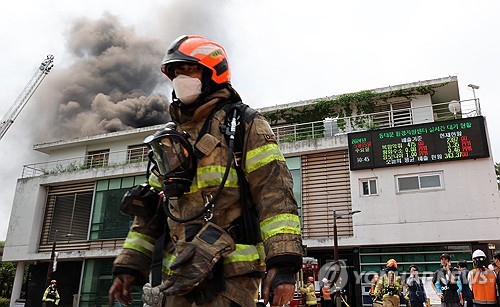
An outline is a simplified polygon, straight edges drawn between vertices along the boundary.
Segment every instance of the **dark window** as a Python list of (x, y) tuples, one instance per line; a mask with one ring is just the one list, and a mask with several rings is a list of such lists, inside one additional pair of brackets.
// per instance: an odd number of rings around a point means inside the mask
[(136, 145), (128, 146), (128, 155), (127, 153), (128, 158), (128, 162), (140, 162), (147, 161), (147, 155), (149, 150), (147, 146), (144, 144), (138, 144), (140, 145)]
[(109, 149), (104, 149), (106, 150), (89, 151), (87, 154), (86, 159), (86, 166), (90, 168), (94, 167), (98, 167), (107, 166), (109, 159)]

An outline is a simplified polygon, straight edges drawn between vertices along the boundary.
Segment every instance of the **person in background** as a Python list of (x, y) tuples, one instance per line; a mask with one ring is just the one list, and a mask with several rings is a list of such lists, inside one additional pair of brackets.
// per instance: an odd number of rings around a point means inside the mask
[(382, 298), (383, 306), (400, 306), (400, 298), (402, 294), (402, 282), (401, 278), (398, 273), (397, 267), (398, 267), (396, 259), (389, 259), (384, 270), (385, 272), (378, 280), (376, 286), (374, 294), (375, 294), (376, 299)]
[(441, 300), (441, 307), (460, 307), (460, 296), (462, 285), (460, 280), (458, 270), (452, 269), (451, 258), (450, 254), (444, 253), (440, 257), (442, 267), (434, 273), (432, 280), (433, 288), (438, 296)]
[(487, 268), (487, 259), (485, 254), (482, 250), (478, 249), (473, 252), (472, 257), (474, 268), (468, 273), (468, 279), (469, 285), (473, 293), (473, 300), (474, 306), (497, 306), (497, 286), (495, 273), (491, 270)]
[(305, 302), (307, 306), (317, 306), (317, 300), (315, 292), (314, 279), (314, 277), (310, 276), (307, 278), (307, 282), (305, 286), (306, 287), (300, 287), (299, 290), (301, 293), (305, 294), (306, 302)]
[(331, 295), (331, 291), (330, 282), (327, 278), (323, 278), (322, 283), (323, 281), (323, 285), (321, 289), (321, 306), (324, 307), (333, 307), (333, 305)]
[(500, 307), (500, 251), (495, 251), (493, 255), (493, 261), (496, 266), (497, 270), (496, 272), (495, 270), (496, 275), (497, 293), (497, 303)]
[(57, 281), (55, 280), (51, 280), (50, 284), (46, 289), (43, 296), (42, 301), (42, 305), (45, 307), (59, 306), (60, 297), (57, 288)]
[(409, 300), (412, 307), (421, 307), (426, 306), (427, 298), (424, 286), (422, 279), (420, 279), (417, 265), (410, 265), (410, 276), (406, 279), (406, 283), (408, 287), (409, 293)]
[(460, 273), (460, 279), (462, 283), (461, 301), (463, 306), (466, 307), (472, 307), (473, 305), (473, 295), (468, 283), (468, 277), (469, 271), (467, 265), (467, 261), (462, 259), (463, 260), (459, 260), (458, 265), (458, 269)]

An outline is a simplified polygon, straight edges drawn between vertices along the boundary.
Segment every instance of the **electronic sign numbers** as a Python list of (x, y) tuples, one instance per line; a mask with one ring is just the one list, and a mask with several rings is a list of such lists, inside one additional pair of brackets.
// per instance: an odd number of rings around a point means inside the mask
[(385, 129), (348, 133), (350, 169), (355, 170), (436, 162), (441, 162), (453, 160), (470, 159), (489, 157), (489, 150), (485, 130), (484, 117), (476, 117), (397, 127)]

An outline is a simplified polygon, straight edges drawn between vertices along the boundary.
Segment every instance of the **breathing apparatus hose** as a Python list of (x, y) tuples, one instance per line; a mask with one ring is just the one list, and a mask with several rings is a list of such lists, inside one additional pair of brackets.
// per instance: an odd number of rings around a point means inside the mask
[(166, 215), (174, 221), (178, 223), (185, 223), (193, 221), (199, 218), (205, 214), (210, 208), (214, 206), (215, 202), (218, 198), (223, 189), (228, 177), (233, 160), (234, 156), (234, 147), (236, 127), (237, 126), (236, 119), (237, 115), (237, 111), (235, 108), (231, 121), (230, 126), (227, 133), (229, 134), (228, 149), (228, 154), (227, 158), (226, 169), (221, 182), (218, 188), (212, 198), (205, 204), (204, 208), (197, 213), (190, 217), (186, 218), (181, 218), (174, 216), (170, 210), (167, 197), (163, 197), (162, 204)]

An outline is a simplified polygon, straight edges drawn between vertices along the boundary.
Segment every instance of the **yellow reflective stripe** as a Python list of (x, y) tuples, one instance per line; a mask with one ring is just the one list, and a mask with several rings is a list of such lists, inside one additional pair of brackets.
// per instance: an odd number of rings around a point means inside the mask
[(150, 186), (159, 190), (162, 190), (162, 186), (158, 179), (158, 177), (153, 173), (151, 173), (148, 179), (148, 182)]
[(255, 261), (261, 259), (265, 259), (264, 248), (262, 244), (258, 245), (254, 245), (236, 244), (236, 249), (226, 257), (224, 259), (225, 264), (237, 262), (250, 262)]
[(249, 151), (246, 156), (246, 169), (247, 173), (254, 171), (263, 166), (273, 161), (286, 161), (282, 154), (277, 144), (271, 143), (273, 144), (267, 144), (256, 148)]
[(163, 254), (162, 267), (162, 272), (170, 276), (173, 272), (170, 268), (170, 267), (174, 261), (175, 261), (176, 257), (174, 254), (166, 252), (164, 252)]
[(285, 213), (283, 214), (279, 214), (266, 219), (260, 223), (261, 232), (263, 236), (263, 240), (265, 241), (271, 237), (278, 234), (290, 234), (299, 235), (301, 234), (299, 217), (294, 214)]
[[(222, 181), (223, 176), (226, 170), (226, 167), (218, 165), (209, 166), (199, 167), (197, 170), (197, 174), (190, 187), (189, 193), (194, 193), (203, 188), (210, 187), (216, 187), (220, 185)], [(238, 178), (236, 170), (237, 169), (231, 168), (229, 172), (228, 177), (223, 187), (238, 188)]]
[(156, 241), (154, 238), (134, 231), (129, 231), (122, 248), (135, 250), (145, 255), (151, 259), (154, 248), (154, 245)]

